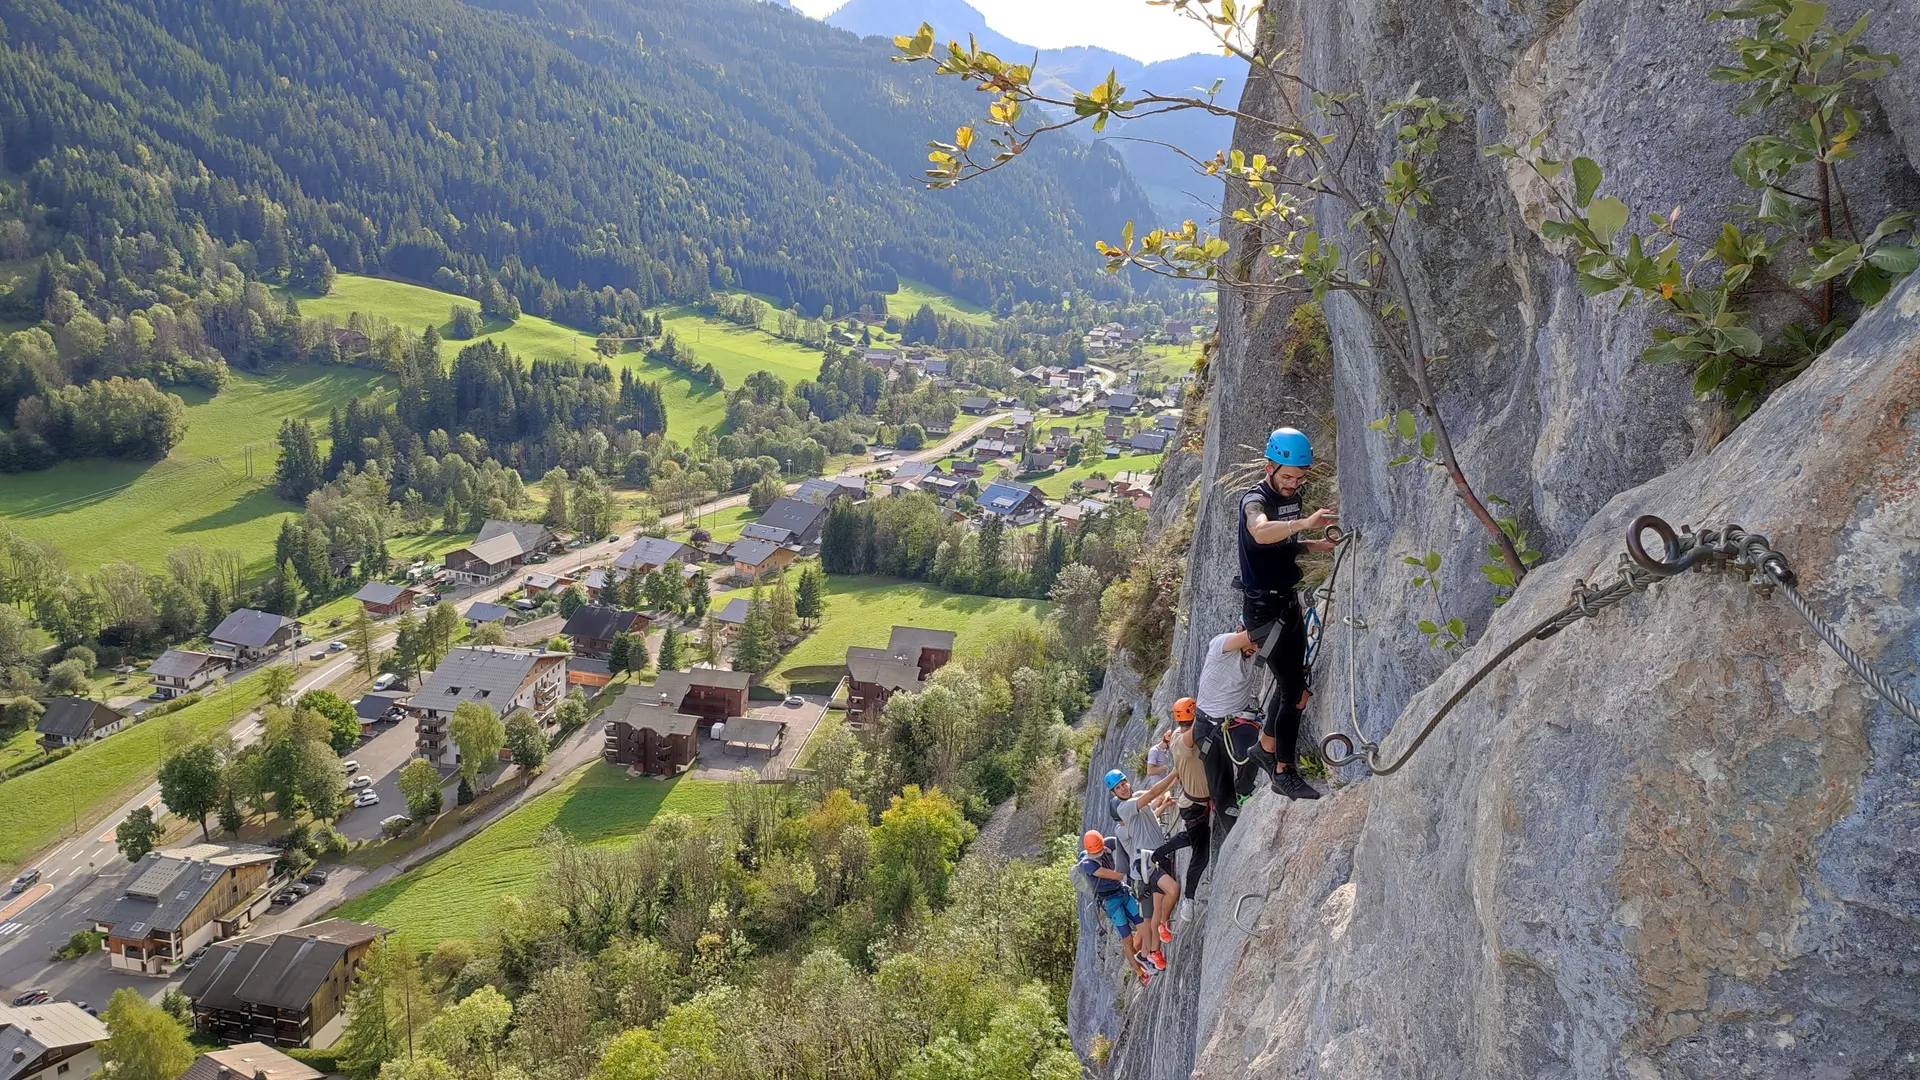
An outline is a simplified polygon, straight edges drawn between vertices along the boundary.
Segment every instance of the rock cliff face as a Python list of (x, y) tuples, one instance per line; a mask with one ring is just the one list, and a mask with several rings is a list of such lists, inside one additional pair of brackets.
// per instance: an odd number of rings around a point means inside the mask
[[(1076, 1042), (1116, 1077), (1852, 1077), (1920, 1075), (1920, 732), (1873, 698), (1778, 598), (1762, 598), (1731, 573), (1675, 578), (1520, 654), (1473, 693), (1403, 773), (1378, 778), (1350, 768), (1326, 800), (1292, 805), (1260, 791), (1215, 863), (1204, 916), (1171, 947), (1172, 969), (1144, 992), (1122, 983), (1113, 942), (1084, 925), (1071, 1019)], [(1237, 619), (1232, 540), (1236, 476), (1270, 427), (1291, 421), (1333, 446), (1343, 520), (1364, 532), (1350, 584), (1369, 630), (1329, 632), (1308, 717), (1316, 736), (1352, 714), (1392, 751), (1483, 661), (1586, 581), (1611, 582), (1627, 521), (1642, 512), (1701, 527), (1732, 521), (1767, 534), (1800, 570), (1809, 596), (1880, 669), (1920, 696), (1920, 281), (1907, 282), (1814, 366), (1739, 427), (1692, 397), (1684, 372), (1640, 365), (1647, 316), (1580, 296), (1564, 259), (1540, 240), (1541, 193), (1480, 156), (1480, 145), (1550, 127), (1549, 152), (1597, 159), (1612, 190), (1640, 210), (1681, 205), (1694, 221), (1714, 221), (1744, 196), (1725, 163), (1754, 122), (1731, 118), (1738, 92), (1705, 79), (1733, 32), (1692, 2), (1269, 1), (1265, 37), (1313, 84), (1376, 103), (1411, 87), (1470, 103), (1473, 128), (1446, 163), (1449, 181), (1407, 244), (1431, 312), (1439, 401), (1477, 488), (1513, 499), (1547, 560), (1495, 617), (1478, 571), (1483, 540), (1440, 479), (1385, 465), (1395, 453), (1363, 424), (1411, 400), (1352, 308), (1330, 301), (1331, 366), (1277, 363), (1292, 308), (1223, 295), (1220, 346), (1209, 372), (1203, 451), (1170, 458), (1155, 515), (1196, 514), (1174, 665), (1147, 701), (1121, 658), (1093, 713), (1106, 726), (1090, 775), (1134, 762), (1172, 698), (1191, 691), (1202, 644)], [(1872, 43), (1910, 61), (1874, 88), (1851, 195), (1858, 218), (1920, 204), (1920, 8), (1907, 0), (1876, 11)], [(1442, 659), (1410, 628), (1434, 603), (1410, 587), (1401, 555), (1441, 552), (1444, 597), (1477, 637), (1465, 655)], [(1244, 107), (1272, 114), (1284, 89), (1253, 79)], [(1258, 238), (1238, 237), (1242, 258), (1257, 262)], [(1089, 827), (1105, 815), (1089, 789)], [(1263, 150), (1244, 126), (1237, 145)]]

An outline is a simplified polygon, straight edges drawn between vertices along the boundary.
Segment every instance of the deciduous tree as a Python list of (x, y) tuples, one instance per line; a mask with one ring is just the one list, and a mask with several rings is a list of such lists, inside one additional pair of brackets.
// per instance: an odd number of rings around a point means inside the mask
[(523, 710), (514, 713), (505, 722), (505, 746), (512, 760), (522, 771), (523, 782), (531, 783), (533, 773), (546, 759), (548, 749), (546, 735), (530, 714)]
[(417, 821), (425, 821), (439, 813), (443, 804), (442, 779), (438, 770), (432, 763), (424, 759), (417, 758), (404, 765), (396, 779), (396, 784), (407, 804), (409, 815)]
[(219, 752), (211, 743), (203, 742), (188, 747), (166, 759), (160, 766), (158, 777), (162, 800), (171, 812), (198, 820), (203, 830), (203, 838), (211, 840), (206, 817), (218, 806), (222, 792), (223, 772)]
[(160, 831), (151, 808), (142, 806), (134, 808), (116, 828), (116, 843), (119, 851), (131, 862), (137, 862), (152, 850), (160, 835)]
[(109, 1032), (109, 1038), (100, 1045), (101, 1058), (115, 1080), (174, 1080), (194, 1062), (195, 1053), (181, 1024), (161, 1008), (149, 1003), (136, 989), (123, 988), (113, 991), (103, 1016)]
[(462, 703), (456, 708), (450, 723), (450, 734), (462, 758), (460, 768), (462, 776), (473, 784), (482, 772), (489, 772), (498, 767), (498, 755), (505, 743), (505, 726), (496, 712), (488, 705), (470, 701)]

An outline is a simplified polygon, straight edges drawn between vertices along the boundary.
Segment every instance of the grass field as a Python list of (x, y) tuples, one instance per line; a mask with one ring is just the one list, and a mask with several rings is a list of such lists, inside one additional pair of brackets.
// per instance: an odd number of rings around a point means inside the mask
[(259, 702), (257, 672), (196, 704), (169, 715), (148, 721), (85, 747), (67, 757), (0, 784), (0, 820), (7, 824), (0, 832), (0, 874), (12, 873), (14, 866), (71, 829), (75, 822), (86, 822), (129, 797), (153, 779), (166, 746), (168, 732), (177, 728), (195, 740), (226, 730), (239, 715)]
[(927, 284), (903, 277), (899, 279), (900, 289), (888, 297), (888, 314), (905, 319), (916, 313), (922, 304), (930, 304), (937, 315), (976, 325), (990, 325), (994, 319), (993, 314), (983, 307), (939, 292)]
[[(109, 561), (127, 560), (149, 568), (162, 567), (166, 553), (186, 544), (240, 551), (255, 568), (267, 565), (282, 515), (299, 509), (271, 493), (271, 483), (278, 455), (277, 432), (284, 417), (324, 420), (330, 410), (352, 397), (372, 395), (382, 379), (376, 372), (346, 367), (291, 367), (266, 376), (234, 371), (228, 388), (215, 397), (186, 387), (175, 391), (187, 401), (187, 435), (165, 460), (155, 463), (96, 460), (63, 463), (51, 469), (10, 475), (0, 485), (0, 518), (22, 533), (51, 540), (63, 551), (76, 571), (89, 571)], [(253, 446), (253, 478), (244, 475), (243, 447)]]
[(1058, 499), (1066, 496), (1072, 483), (1076, 480), (1084, 481), (1099, 471), (1110, 479), (1121, 471), (1156, 473), (1164, 459), (1164, 453), (1148, 454), (1123, 454), (1120, 458), (1110, 460), (1098, 455), (1082, 461), (1080, 465), (1064, 468), (1035, 482), (1035, 486), (1050, 498)]
[(504, 894), (531, 892), (550, 863), (539, 848), (542, 833), (551, 826), (573, 840), (591, 844), (627, 842), (663, 811), (708, 816), (724, 812), (724, 784), (685, 780), (629, 779), (617, 768), (595, 761), (437, 858), (345, 904), (331, 914), (374, 923), (406, 933), (415, 946), (429, 946), (445, 938), (472, 938), (483, 926)]
[[(818, 626), (777, 665), (766, 681), (783, 689), (788, 682), (818, 682), (838, 678), (844, 668), (846, 649), (851, 646), (885, 647), (894, 624), (956, 631), (956, 655), (962, 658), (973, 655), (1005, 631), (1038, 621), (1048, 607), (1044, 601), (987, 597), (952, 593), (928, 584), (887, 578), (830, 576), (825, 613)], [(750, 595), (750, 590), (735, 590), (713, 599), (716, 609), (734, 596)]]
[[(709, 317), (687, 306), (662, 311), (663, 325), (692, 347), (699, 361), (715, 364), (729, 387), (738, 386), (753, 370), (771, 370), (790, 383), (816, 377), (821, 357), (812, 350)], [(453, 304), (474, 305), (469, 299), (418, 285), (374, 277), (339, 274), (330, 295), (298, 301), (302, 314), (331, 317), (343, 324), (354, 311), (383, 318), (417, 333), (431, 324), (446, 332)], [(725, 395), (662, 364), (650, 362), (638, 350), (619, 353), (612, 361), (647, 379), (662, 381), (670, 435), (685, 443), (701, 427), (719, 427), (725, 420)], [(484, 338), (498, 341), (529, 361), (540, 359), (593, 359), (594, 337), (548, 320), (525, 314), (511, 325), (490, 322)], [(471, 342), (445, 340), (441, 350), (449, 359)]]
[(1193, 366), (1199, 355), (1200, 347), (1197, 343), (1178, 345), (1164, 344), (1147, 344), (1144, 349), (1150, 361), (1145, 369), (1157, 372), (1169, 378), (1176, 378), (1193, 370)]
[[(696, 525), (707, 530), (715, 540), (728, 541), (738, 539), (745, 524), (757, 519), (761, 515), (746, 505), (726, 508), (704, 515), (697, 520)], [(672, 534), (677, 538), (683, 539), (693, 531), (693, 527), (674, 529)]]

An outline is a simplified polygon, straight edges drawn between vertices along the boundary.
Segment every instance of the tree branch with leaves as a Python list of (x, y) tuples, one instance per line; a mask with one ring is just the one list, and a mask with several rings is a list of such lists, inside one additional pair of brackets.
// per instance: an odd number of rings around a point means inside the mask
[[(959, 127), (952, 142), (931, 142), (926, 184), (945, 189), (1005, 166), (1043, 137), (1083, 124), (1100, 133), (1109, 122), (1190, 110), (1235, 119), (1273, 144), (1270, 154), (1221, 150), (1201, 170), (1237, 186), (1247, 197), (1230, 219), (1260, 241), (1266, 263), (1256, 275), (1240, 268), (1253, 260), (1229, 260), (1234, 245), (1191, 221), (1142, 233), (1129, 221), (1117, 242), (1096, 245), (1110, 272), (1132, 269), (1265, 297), (1286, 295), (1323, 300), (1330, 293), (1348, 293), (1371, 320), (1378, 348), (1394, 356), (1413, 387), (1413, 401), (1433, 465), (1445, 472), (1458, 499), (1486, 533), (1506, 575), (1517, 584), (1529, 564), (1467, 477), (1438, 405), (1429, 370), (1438, 358), (1428, 351), (1422, 306), (1396, 243), (1432, 200), (1442, 135), (1465, 121), (1464, 105), (1420, 94), (1417, 86), (1367, 117), (1355, 110), (1353, 94), (1323, 92), (1288, 68), (1285, 53), (1261, 54), (1257, 45), (1258, 8), (1224, 0), (1148, 0), (1205, 25), (1225, 51), (1293, 93), (1276, 95), (1283, 114), (1271, 117), (1223, 105), (1218, 99), (1219, 85), (1199, 94), (1129, 93), (1112, 72), (1096, 86), (1064, 96), (1036, 87), (1031, 65), (1008, 62), (970, 41), (937, 47), (931, 25), (895, 40), (899, 62), (931, 62), (939, 72), (994, 95), (987, 109), (985, 138), (976, 126)], [(1392, 156), (1379, 176), (1361, 177), (1353, 170), (1352, 149), (1382, 127), (1394, 133)], [(1317, 215), (1322, 208), (1340, 212), (1343, 234), (1322, 227)]]

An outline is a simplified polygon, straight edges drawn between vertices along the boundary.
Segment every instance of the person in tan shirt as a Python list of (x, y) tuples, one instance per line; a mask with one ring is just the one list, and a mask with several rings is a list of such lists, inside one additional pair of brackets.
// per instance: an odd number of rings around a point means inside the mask
[(1170, 875), (1173, 871), (1175, 854), (1183, 848), (1191, 849), (1185, 877), (1184, 897), (1198, 900), (1198, 886), (1211, 858), (1211, 795), (1204, 761), (1194, 742), (1192, 725), (1196, 714), (1194, 698), (1182, 698), (1174, 704), (1173, 713), (1177, 728), (1171, 741), (1172, 769), (1182, 788), (1179, 815), (1184, 827), (1180, 833), (1154, 850), (1151, 860)]

